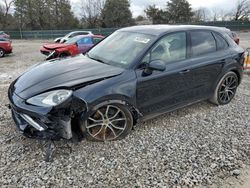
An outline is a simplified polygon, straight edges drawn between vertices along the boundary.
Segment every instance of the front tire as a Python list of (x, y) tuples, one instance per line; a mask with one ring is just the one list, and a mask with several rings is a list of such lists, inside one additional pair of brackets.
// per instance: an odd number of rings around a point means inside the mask
[(217, 85), (213, 96), (209, 101), (217, 105), (225, 105), (229, 103), (234, 98), (237, 88), (239, 84), (239, 80), (237, 75), (234, 72), (230, 71), (231, 72), (227, 72), (220, 80)]
[(0, 50), (0, 58), (3, 57), (4, 57), (5, 53), (5, 52), (1, 47)]
[(133, 124), (133, 119), (132, 115), (130, 111), (126, 106), (119, 104), (106, 104), (91, 112), (88, 117), (84, 120), (82, 122), (80, 125), (81, 130), (84, 135), (88, 140), (95, 141), (110, 141), (122, 139), (126, 137), (131, 131)]

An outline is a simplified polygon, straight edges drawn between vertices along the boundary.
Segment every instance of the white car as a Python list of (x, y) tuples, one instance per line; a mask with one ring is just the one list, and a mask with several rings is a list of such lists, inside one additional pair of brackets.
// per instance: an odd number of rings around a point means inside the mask
[(92, 35), (94, 34), (90, 31), (73, 31), (75, 32), (71, 32), (66, 35), (63, 37), (56, 38), (54, 41), (56, 43), (63, 43), (67, 41), (69, 39), (76, 36), (81, 35)]

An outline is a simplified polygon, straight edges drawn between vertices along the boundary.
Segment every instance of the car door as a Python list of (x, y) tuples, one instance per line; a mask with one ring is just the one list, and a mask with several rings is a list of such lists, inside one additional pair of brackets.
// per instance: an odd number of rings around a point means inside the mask
[[(192, 74), (188, 74), (187, 77), (188, 80), (193, 80), (193, 93), (192, 98), (193, 100), (198, 99), (204, 99), (208, 98), (212, 95), (213, 91), (213, 87), (216, 82), (224, 64), (231, 59), (231, 55), (226, 49), (228, 46), (227, 42), (222, 40), (224, 39), (217, 34), (214, 34), (210, 31), (198, 30), (188, 32), (190, 37), (191, 47), (191, 58), (190, 65), (185, 68)], [(224, 45), (221, 47), (219, 46)]]
[[(160, 39), (145, 56), (141, 63), (136, 71), (138, 81), (137, 82), (137, 105), (142, 114), (146, 115), (175, 108), (191, 98), (189, 90), (193, 88), (192, 81), (188, 80), (190, 72), (186, 72), (185, 67), (190, 64), (191, 59), (188, 58), (187, 37), (186, 32), (178, 32), (176, 33), (168, 34)], [(153, 71), (150, 75), (144, 74), (147, 64), (155, 60), (160, 60), (165, 62), (166, 67), (165, 71)]]
[(77, 43), (78, 47), (80, 53), (84, 53), (88, 51), (93, 45), (93, 42), (91, 37), (83, 37), (85, 38), (81, 38)]

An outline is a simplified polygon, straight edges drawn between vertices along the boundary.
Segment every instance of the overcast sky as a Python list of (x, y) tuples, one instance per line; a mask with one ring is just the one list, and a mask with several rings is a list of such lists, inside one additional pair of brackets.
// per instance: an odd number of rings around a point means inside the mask
[[(237, 1), (238, 0), (188, 0), (192, 7), (193, 8), (205, 7), (209, 9), (222, 9), (226, 11), (230, 11), (234, 6)], [(131, 0), (131, 11), (132, 11), (134, 16), (139, 16), (137, 15), (143, 14), (143, 10), (149, 5), (155, 4), (156, 6), (165, 8), (167, 0)]]
[[(221, 9), (227, 12), (231, 10), (235, 5), (237, 1), (238, 0), (188, 0), (192, 7), (193, 8), (205, 7), (211, 10), (216, 9)], [(169, 0), (130, 0), (131, 2), (131, 10), (133, 14), (134, 18), (135, 17), (139, 15), (143, 15), (144, 14), (144, 10), (147, 6), (155, 4), (156, 6), (160, 8), (164, 8), (166, 6), (166, 2)], [(80, 4), (76, 3), (82, 0), (80, 0), (71, 0), (73, 8), (75, 8)]]

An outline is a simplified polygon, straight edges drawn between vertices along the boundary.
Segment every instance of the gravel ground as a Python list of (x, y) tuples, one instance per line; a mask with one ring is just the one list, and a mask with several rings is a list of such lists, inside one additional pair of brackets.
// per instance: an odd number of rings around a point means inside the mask
[[(250, 75), (246, 74), (235, 98), (229, 105), (217, 107), (207, 102), (202, 102), (158, 117), (149, 121), (139, 123), (128, 137), (123, 140), (104, 143), (95, 143), (84, 141), (77, 143), (62, 141), (56, 142), (56, 148), (53, 162), (44, 162), (47, 142), (28, 139), (19, 134), (15, 128), (8, 109), (5, 105), (8, 104), (7, 95), (8, 84), (31, 65), (43, 60), (44, 56), (39, 53), (39, 48), (44, 41), (14, 41), (14, 54), (0, 60), (0, 93), (1, 97), (0, 116), (0, 187), (67, 187), (71, 186), (78, 187), (188, 187), (196, 186), (201, 187), (238, 187), (242, 186), (249, 187), (250, 159)], [(249, 32), (242, 37), (242, 44), (248, 45), (247, 38), (250, 40)]]

